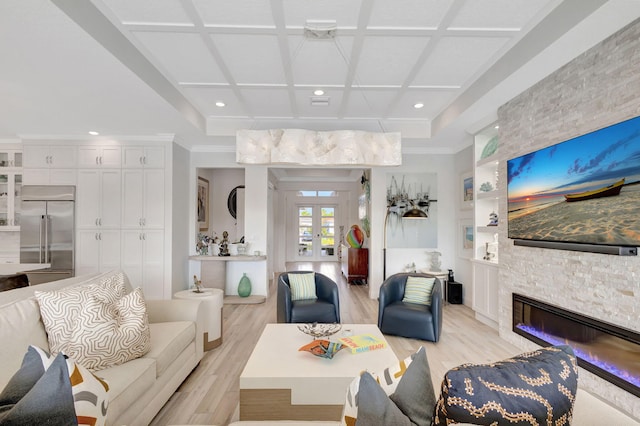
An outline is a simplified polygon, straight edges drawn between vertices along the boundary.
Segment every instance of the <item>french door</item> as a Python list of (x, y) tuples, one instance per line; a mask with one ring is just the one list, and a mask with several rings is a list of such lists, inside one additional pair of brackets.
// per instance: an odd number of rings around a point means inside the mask
[(337, 206), (321, 204), (313, 205), (301, 205), (296, 205), (297, 217), (297, 231), (296, 235), (297, 241), (297, 260), (306, 261), (329, 261), (337, 259), (337, 251), (335, 231), (335, 225), (337, 214)]

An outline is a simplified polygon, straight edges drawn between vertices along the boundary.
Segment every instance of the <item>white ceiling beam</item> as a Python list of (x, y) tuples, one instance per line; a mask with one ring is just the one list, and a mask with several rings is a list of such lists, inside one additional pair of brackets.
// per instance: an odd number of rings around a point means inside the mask
[(495, 87), (549, 46), (607, 2), (607, 0), (565, 0), (552, 11), (494, 64), (486, 71), (432, 121), (432, 134), (436, 135), (452, 123), (463, 113)]
[(146, 58), (140, 52), (108, 19), (91, 1), (61, 0), (52, 0), (52, 2), (128, 68), (185, 117), (185, 119), (201, 131), (206, 131), (206, 119), (176, 87)]

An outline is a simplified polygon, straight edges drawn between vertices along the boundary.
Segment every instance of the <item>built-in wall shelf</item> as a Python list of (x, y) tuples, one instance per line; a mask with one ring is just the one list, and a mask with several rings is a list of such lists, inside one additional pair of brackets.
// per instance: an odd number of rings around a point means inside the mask
[(500, 192), (496, 189), (495, 189), (491, 191), (482, 192), (478, 192), (477, 195), (478, 200), (494, 199), (498, 199), (499, 197), (498, 192)]
[[(498, 187), (499, 180), (498, 171), (499, 164), (498, 155), (498, 131), (495, 122), (474, 136), (474, 223), (475, 227), (474, 244), (474, 255), (472, 260), (473, 280), (472, 292), (473, 296), (473, 308), (475, 312), (476, 319), (494, 328), (498, 329), (498, 296), (499, 292), (498, 273), (498, 249), (497, 236), (501, 224), (506, 223), (506, 218), (497, 217), (500, 199)], [(489, 222), (493, 224), (496, 217), (498, 225), (488, 226)]]
[[(499, 163), (498, 158), (497, 160), (498, 154), (494, 154), (490, 156), (485, 158), (480, 159), (476, 161), (476, 165), (477, 167), (481, 167), (487, 165), (492, 165), (495, 167), (497, 167)], [(485, 144), (486, 146), (486, 141), (484, 141), (480, 143), (484, 143), (483, 147), (483, 149)]]
[(476, 229), (477, 232), (484, 233), (497, 233), (498, 231), (498, 226), (477, 226)]
[[(201, 255), (190, 255), (189, 260), (195, 263), (194, 271), (205, 287), (223, 289), (225, 304), (253, 304), (265, 302), (268, 288), (266, 265), (267, 255), (258, 256), (246, 255), (225, 256)], [(237, 286), (244, 273), (252, 282), (252, 294), (247, 297), (238, 297)]]

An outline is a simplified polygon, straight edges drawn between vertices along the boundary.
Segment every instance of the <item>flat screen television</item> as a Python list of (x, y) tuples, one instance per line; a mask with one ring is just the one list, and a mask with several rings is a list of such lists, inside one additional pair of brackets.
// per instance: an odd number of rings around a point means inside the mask
[[(612, 247), (640, 247), (640, 161), (640, 116), (610, 126), (509, 160), (507, 164), (508, 182), (508, 237), (526, 245), (537, 245), (530, 242), (552, 243), (549, 247), (563, 249), (563, 244), (569, 244), (572, 250), (581, 250), (581, 245)], [(635, 250), (628, 254), (638, 254)]]

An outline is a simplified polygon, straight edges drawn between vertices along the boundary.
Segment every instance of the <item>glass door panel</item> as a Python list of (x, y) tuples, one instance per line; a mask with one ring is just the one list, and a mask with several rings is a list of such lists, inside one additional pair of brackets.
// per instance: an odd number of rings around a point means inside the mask
[(320, 210), (321, 215), (320, 220), (320, 233), (321, 249), (320, 256), (324, 258), (336, 255), (335, 254), (335, 207), (321, 207)]
[(14, 218), (13, 223), (16, 227), (20, 225), (21, 207), (21, 201), (22, 179), (22, 174), (16, 174), (14, 181), (14, 210), (13, 214)]
[(5, 174), (0, 174), (0, 226), (10, 226), (9, 217), (9, 199), (10, 195), (9, 184), (9, 175)]
[(298, 256), (303, 257), (314, 257), (313, 242), (313, 214), (314, 208), (309, 206), (298, 207)]
[(308, 205), (304, 206), (298, 205), (297, 210), (298, 219), (297, 222), (297, 258), (300, 260), (315, 261), (324, 260), (334, 260), (337, 254), (335, 231), (336, 206), (317, 205), (313, 206)]

